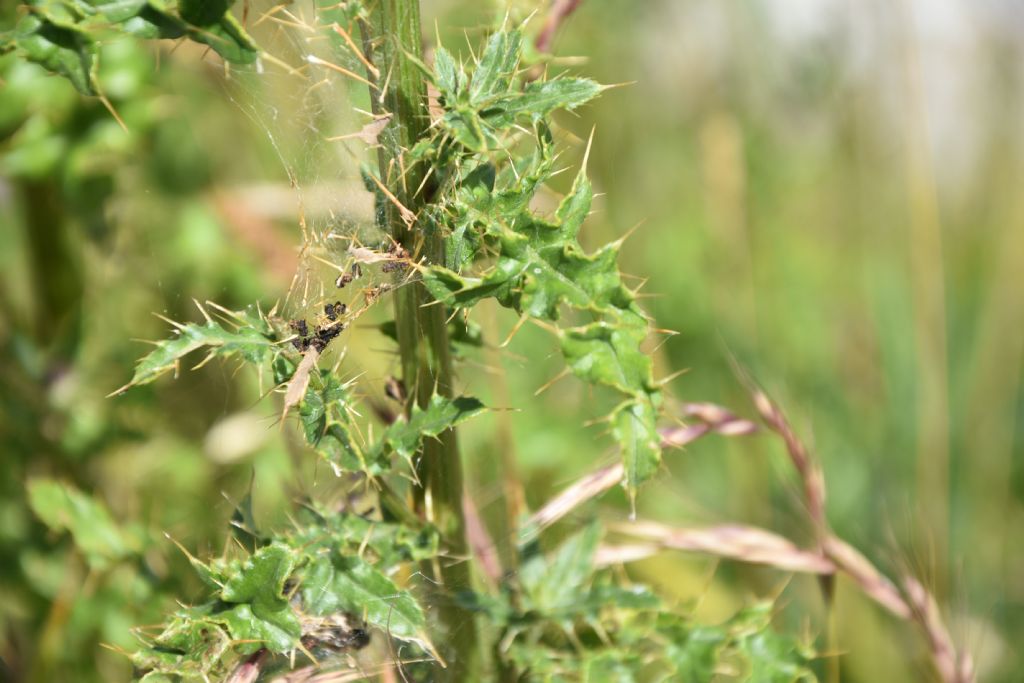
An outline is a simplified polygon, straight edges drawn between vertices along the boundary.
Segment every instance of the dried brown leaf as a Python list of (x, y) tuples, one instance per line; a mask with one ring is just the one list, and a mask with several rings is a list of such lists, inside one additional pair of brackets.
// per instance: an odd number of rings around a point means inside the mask
[(368, 145), (377, 145), (379, 141), (379, 134), (386, 128), (392, 117), (390, 113), (377, 118), (365, 125), (357, 132), (339, 136), (328, 138), (329, 141), (337, 141), (358, 138)]
[(282, 419), (291, 408), (299, 404), (305, 395), (310, 381), (310, 374), (320, 355), (316, 348), (311, 346), (304, 354), (302, 359), (295, 371), (286, 388)]

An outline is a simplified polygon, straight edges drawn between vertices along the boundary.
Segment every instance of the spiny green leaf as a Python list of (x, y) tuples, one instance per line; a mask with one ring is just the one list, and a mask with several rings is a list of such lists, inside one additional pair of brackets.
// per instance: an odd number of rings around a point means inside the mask
[(572, 245), (561, 245), (536, 250), (523, 269), (522, 293), (520, 304), (522, 312), (535, 318), (554, 320), (559, 317), (558, 308), (563, 302), (581, 310), (603, 311), (610, 307), (627, 308), (632, 305), (632, 294), (623, 286), (617, 267), (618, 247), (610, 244), (593, 255), (586, 255)]
[(408, 460), (419, 450), (424, 439), (437, 437), (443, 432), (483, 412), (486, 408), (479, 400), (469, 397), (448, 398), (435, 394), (425, 410), (415, 406), (409, 419), (397, 422), (389, 426), (379, 441), (369, 449), (367, 459), (371, 462), (381, 461), (389, 452), (394, 452)]
[(346, 407), (350, 399), (348, 389), (329, 370), (320, 370), (310, 383), (299, 409), (300, 419), (307, 442), (315, 446), (326, 432), (328, 417), (336, 419), (347, 416)]
[(611, 583), (604, 583), (590, 587), (577, 609), (586, 616), (595, 617), (600, 610), (612, 607), (619, 609), (640, 611), (647, 610), (659, 610), (663, 605), (661, 598), (648, 587), (643, 585), (622, 586)]
[(225, 624), (236, 643), (235, 647), (241, 654), (250, 654), (264, 648), (276, 653), (285, 653), (295, 648), (301, 633), (301, 624), (298, 617), (288, 604), (275, 605), (260, 602), (235, 604), (223, 611), (217, 613), (215, 618)]
[(357, 556), (348, 556), (332, 553), (314, 558), (303, 572), (301, 590), (304, 608), (314, 615), (325, 615), (346, 612), (363, 616), (366, 622), (401, 640), (415, 642), (431, 652), (432, 648), (425, 632), (425, 614), (411, 594), (398, 588), (387, 576)]
[[(539, 615), (535, 612), (518, 612), (507, 600), (498, 605), (490, 596), (481, 596), (476, 604), (504, 629), (503, 642), (509, 642), (503, 657), (527, 680), (642, 681), (716, 681), (728, 670), (728, 680), (756, 681), (760, 683), (791, 683), (816, 680), (808, 664), (814, 652), (770, 630), (770, 604), (756, 605), (718, 626), (701, 626), (684, 614), (667, 610), (654, 594), (644, 587), (627, 588), (611, 584), (598, 584), (556, 613)], [(575, 637), (560, 639), (552, 636), (551, 618), (561, 620), (563, 631), (575, 630)], [(599, 623), (603, 636), (588, 641), (585, 634)]]
[(250, 480), (250, 487), (246, 494), (236, 506), (230, 522), (232, 534), (236, 541), (250, 552), (255, 552), (258, 546), (262, 544), (263, 539), (260, 534), (254, 515), (252, 496), (252, 480)]
[(176, 11), (160, 0), (114, 0), (94, 5), (88, 25), (92, 30), (121, 31), (143, 38), (177, 39), (186, 35), (193, 41), (208, 45), (227, 62), (245, 64), (254, 62), (258, 55), (258, 48), (230, 12), (233, 2), (226, 0), (180, 0)]
[(66, 77), (81, 94), (95, 95), (95, 47), (91, 37), (70, 22), (59, 22), (40, 13), (32, 12), (25, 15), (18, 24), (14, 34), (14, 42), (28, 59), (39, 64), (48, 70)]
[(261, 363), (277, 350), (275, 342), (268, 329), (244, 324), (231, 331), (212, 320), (208, 320), (204, 325), (192, 323), (176, 328), (177, 336), (157, 343), (157, 348), (139, 361), (133, 379), (114, 393), (121, 393), (131, 387), (151, 382), (167, 372), (177, 368), (178, 361), (192, 352), (205, 347), (214, 355), (224, 357), (238, 354), (251, 363)]
[[(434, 81), (441, 94), (440, 103), (445, 110), (440, 126), (449, 137), (470, 151), (484, 153), (501, 149), (503, 137), (520, 122), (528, 120), (536, 124), (557, 109), (573, 110), (599, 94), (603, 87), (587, 78), (563, 78), (550, 81), (531, 81), (521, 88), (513, 86), (521, 56), (522, 38), (520, 32), (502, 30), (492, 35), (477, 66), (474, 70), (467, 90), (465, 84), (465, 73), (446, 50), (439, 48), (435, 58)], [(444, 139), (434, 138), (425, 146), (439, 152), (444, 143)], [(421, 155), (425, 153), (425, 149), (417, 151)]]
[(218, 591), (222, 588), (227, 580), (227, 576), (221, 563), (216, 561), (208, 563), (201, 560), (190, 553), (181, 545), (175, 542), (179, 549), (184, 553), (201, 580), (209, 587)]
[(360, 446), (353, 436), (352, 432), (347, 424), (340, 422), (331, 422), (325, 429), (325, 433), (317, 443), (316, 450), (337, 472), (364, 472), (371, 476), (380, 476), (388, 470), (378, 462), (366, 459)]
[(455, 104), (460, 98), (461, 93), (465, 90), (466, 75), (462, 68), (456, 64), (451, 54), (443, 47), (439, 47), (435, 50), (434, 63), (436, 77), (435, 82), (446, 104), (450, 106)]
[(585, 381), (614, 388), (626, 394), (632, 395), (638, 392), (653, 390), (651, 383), (652, 371), (650, 358), (639, 351), (639, 346), (646, 335), (646, 329), (636, 325), (629, 326), (600, 321), (588, 325), (562, 330), (559, 334), (563, 353), (571, 371)]
[[(576, 238), (590, 205), (592, 194), (589, 182), (581, 172), (571, 193), (561, 203), (554, 223), (541, 220), (529, 213), (525, 203), (518, 203), (520, 211), (512, 226), (503, 221), (492, 219), (483, 225), (485, 232), (497, 239), (501, 254), (494, 266), (480, 278), (464, 277), (438, 265), (424, 271), (424, 283), (435, 297), (457, 308), (469, 308), (485, 298), (495, 297), (501, 303), (533, 317), (557, 320), (559, 304), (566, 303), (580, 309), (602, 311), (611, 308), (629, 308), (633, 306), (633, 295), (622, 285), (617, 266), (617, 247), (610, 245), (592, 256), (584, 254)], [(484, 222), (490, 212), (485, 208), (475, 216)]]
[(420, 528), (413, 528), (403, 524), (376, 520), (352, 514), (338, 513), (315, 509), (311, 511), (316, 517), (314, 522), (295, 531), (287, 540), (290, 545), (312, 555), (322, 552), (339, 552), (343, 554), (359, 554), (363, 557), (373, 557), (384, 566), (394, 566), (402, 562), (418, 561), (438, 556), (440, 546), (440, 534), (433, 525), (426, 523)]
[(484, 105), (489, 98), (506, 92), (510, 86), (512, 77), (519, 63), (523, 36), (517, 31), (499, 31), (492, 35), (473, 74), (469, 90), (469, 102), (474, 106)]
[(655, 393), (622, 403), (611, 415), (612, 433), (622, 450), (622, 455), (625, 468), (627, 489), (631, 494), (639, 484), (651, 478), (657, 470), (661, 461), (661, 441), (656, 426), (658, 413), (657, 404), (660, 400), (660, 395)]
[(138, 38), (149, 39), (163, 39), (176, 40), (188, 34), (188, 27), (185, 21), (165, 9), (156, 3), (144, 1), (138, 2), (119, 2), (115, 1), (98, 7), (93, 22), (96, 25), (117, 25), (118, 29)]
[(641, 675), (644, 662), (641, 656), (637, 653), (622, 649), (608, 649), (588, 657), (584, 660), (582, 682), (587, 683), (632, 683), (645, 680)]
[[(307, 442), (339, 473), (361, 471), (373, 476), (379, 476), (387, 470), (377, 462), (368, 463), (363, 453), (363, 449), (353, 435), (353, 426), (348, 406), (351, 399), (347, 388), (329, 371), (322, 369), (310, 383), (299, 409), (300, 419)], [(281, 373), (294, 372), (290, 366), (281, 368)]]
[(286, 602), (282, 595), (284, 585), (294, 568), (297, 561), (294, 551), (281, 544), (273, 544), (259, 550), (241, 565), (238, 569), (225, 583), (221, 592), (221, 599), (227, 602), (255, 602), (282, 603)]
[(679, 615), (665, 613), (658, 616), (657, 630), (665, 639), (663, 655), (668, 664), (673, 668), (678, 680), (712, 680), (724, 649), (728, 643), (728, 635), (721, 627), (707, 627), (694, 625)]
[(195, 25), (190, 25), (188, 29), (188, 36), (194, 41), (208, 45), (229, 63), (247, 64), (255, 62), (259, 53), (255, 44), (238, 22), (230, 13), (226, 13), (218, 20), (209, 24)]
[(148, 0), (88, 0), (84, 2), (76, 0), (76, 5), (84, 10), (84, 14), (93, 16), (97, 23), (104, 22), (111, 24), (121, 24), (137, 17), (139, 13), (143, 11), (149, 3)]
[(259, 550), (238, 568), (226, 581), (220, 593), (220, 598), (233, 606), (217, 615), (228, 627), (234, 639), (256, 641), (240, 646), (242, 652), (252, 652), (264, 646), (272, 651), (281, 653), (294, 648), (301, 633), (300, 621), (288, 601), (283, 595), (284, 585), (296, 567), (300, 557), (295, 551), (282, 544), (276, 543)]
[[(337, 472), (365, 472), (372, 476), (379, 476), (387, 470), (378, 463), (368, 463), (358, 442), (353, 435), (353, 428), (348, 406), (351, 399), (347, 388), (330, 371), (322, 370), (312, 376), (299, 408), (299, 417), (306, 440), (331, 466)], [(274, 378), (281, 383), (287, 382), (295, 372), (295, 366), (280, 356), (274, 363)]]
[(729, 623), (729, 629), (733, 639), (733, 649), (740, 658), (746, 661), (749, 673), (747, 680), (753, 683), (794, 683), (798, 681), (815, 681), (816, 677), (807, 665), (813, 655), (813, 651), (792, 638), (774, 632), (771, 627), (773, 604), (765, 602), (748, 607), (735, 616)]
[(661, 460), (660, 438), (657, 431), (657, 420), (660, 403), (660, 394), (653, 383), (651, 359), (638, 348), (646, 335), (646, 324), (637, 318), (627, 322), (625, 317), (618, 325), (601, 321), (586, 326), (559, 331), (563, 354), (569, 367), (573, 373), (588, 382), (612, 387), (632, 397), (617, 408), (610, 417), (613, 435), (620, 445), (625, 466), (627, 490), (632, 497), (638, 485), (651, 477), (656, 472)]
[(203, 26), (213, 23), (229, 11), (234, 0), (179, 0), (179, 8), (181, 17), (186, 21), (194, 25)]
[(750, 683), (794, 683), (798, 681), (817, 681), (813, 671), (807, 667), (808, 659), (792, 639), (775, 633), (768, 629), (762, 632), (741, 640), (737, 648), (740, 655), (748, 660), (749, 676), (746, 680)]
[(600, 526), (593, 522), (582, 532), (565, 541), (549, 559), (538, 553), (525, 560), (520, 568), (520, 581), (529, 600), (531, 608), (547, 613), (573, 606), (576, 602), (583, 585), (591, 576), (594, 570), (593, 559), (601, 534)]
[(25, 57), (67, 78), (81, 94), (96, 95), (98, 91), (95, 79), (98, 45), (126, 34), (144, 38), (176, 39), (186, 35), (195, 41), (209, 45), (227, 61), (237, 63), (253, 63), (258, 55), (257, 47), (231, 14), (227, 0), (181, 0), (176, 9), (160, 0), (97, 0), (90, 2), (71, 0), (67, 2), (36, 2), (18, 24), (10, 38), (11, 42)]
[(579, 680), (579, 657), (559, 652), (542, 644), (526, 643), (516, 640), (508, 647), (505, 657), (519, 671), (525, 672), (523, 677), (531, 683), (553, 683), (569, 680)]
[(213, 670), (230, 645), (230, 637), (221, 624), (208, 616), (210, 611), (208, 607), (182, 609), (174, 615), (162, 633), (148, 646), (133, 654), (132, 660), (136, 668), (153, 671), (142, 680), (157, 680), (152, 676), (162, 674), (174, 674), (184, 676), (202, 676)]
[(105, 506), (71, 486), (47, 479), (32, 479), (27, 484), (29, 504), (35, 514), (52, 530), (70, 532), (77, 548), (83, 553), (91, 566), (101, 569), (133, 552), (135, 545), (114, 522)]
[(539, 188), (551, 175), (554, 158), (543, 135), (537, 134), (538, 149), (528, 161), (514, 168), (510, 165), (503, 168), (500, 175), (489, 160), (474, 166), (466, 165), (451, 206), (456, 215), (455, 222), (469, 222), (485, 229), (492, 224), (506, 224), (512, 227), (519, 221), (530, 222), (533, 218), (528, 206)]
[(452, 317), (448, 324), (448, 333), (450, 341), (454, 344), (459, 344), (474, 347), (483, 347), (484, 343), (483, 331), (480, 325), (460, 315), (457, 315)]
[(581, 168), (568, 195), (562, 200), (556, 213), (559, 221), (562, 233), (567, 237), (576, 237), (582, 225), (590, 210), (593, 197), (592, 186), (585, 172), (585, 168)]
[(532, 120), (538, 120), (559, 109), (572, 110), (589, 101), (601, 93), (603, 86), (589, 79), (581, 78), (565, 78), (551, 81), (535, 81), (530, 83), (519, 93), (515, 93), (491, 104), (481, 115), (486, 123), (497, 128), (506, 128), (515, 124), (518, 119), (528, 117)]
[(486, 126), (476, 111), (467, 106), (459, 106), (454, 109), (445, 112), (441, 120), (441, 124), (452, 137), (460, 144), (473, 151), (482, 152), (500, 149), (500, 144), (497, 137), (490, 127)]
[[(640, 348), (648, 332), (648, 323), (618, 270), (618, 243), (613, 243), (587, 255), (576, 238), (592, 204), (592, 187), (582, 170), (577, 176), (572, 189), (560, 204), (553, 221), (543, 220), (529, 211), (529, 199), (535, 186), (531, 183), (517, 195), (515, 191), (487, 191), (489, 183), (477, 182), (456, 198), (456, 233), (478, 228), (499, 254), (493, 265), (480, 275), (468, 276), (438, 265), (423, 270), (423, 283), (435, 298), (456, 309), (467, 309), (488, 298), (533, 318), (556, 321), (563, 305), (597, 315), (598, 320), (586, 326), (558, 330), (563, 355), (572, 373), (588, 383), (607, 386), (627, 396), (630, 401), (611, 416), (614, 434), (622, 449), (627, 474), (626, 485), (632, 497), (638, 485), (654, 474), (660, 462), (660, 444), (656, 430), (659, 402), (650, 359)], [(544, 172), (546, 158), (542, 156), (538, 162), (538, 172)]]
[(697, 625), (678, 615), (664, 613), (659, 615), (656, 624), (657, 633), (665, 640), (664, 658), (673, 667), (679, 680), (710, 680), (719, 669), (723, 660), (741, 664), (745, 670), (741, 680), (762, 683), (788, 683), (817, 680), (808, 665), (814, 654), (811, 649), (790, 638), (775, 633), (771, 627), (772, 603), (760, 603), (744, 609), (723, 625), (714, 627)]

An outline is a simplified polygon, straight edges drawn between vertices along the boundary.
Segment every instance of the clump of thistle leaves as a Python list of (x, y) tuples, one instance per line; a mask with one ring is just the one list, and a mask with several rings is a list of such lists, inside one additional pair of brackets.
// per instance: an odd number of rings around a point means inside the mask
[[(649, 332), (649, 321), (637, 304), (635, 293), (624, 284), (617, 262), (621, 241), (587, 254), (577, 239), (594, 197), (583, 167), (552, 218), (541, 217), (529, 208), (533, 197), (555, 172), (552, 135), (546, 119), (556, 109), (572, 110), (596, 96), (604, 88), (589, 79), (568, 77), (519, 85), (516, 76), (522, 52), (522, 35), (516, 31), (502, 32), (491, 37), (471, 77), (443, 47), (436, 50), (434, 82), (444, 109), (439, 133), (417, 145), (412, 156), (431, 159), (443, 185), (438, 200), (430, 207), (432, 220), (443, 227), (446, 236), (445, 263), (424, 268), (423, 281), (433, 296), (456, 310), (468, 310), (484, 299), (491, 299), (523, 316), (553, 324), (568, 369), (585, 382), (610, 388), (624, 397), (609, 418), (624, 461), (627, 488), (632, 498), (638, 485), (656, 473), (661, 454), (657, 423), (660, 395), (649, 356), (640, 349)], [(583, 325), (560, 326), (563, 308), (588, 319)], [(531, 126), (530, 140), (523, 140), (526, 125)], [(519, 156), (509, 156), (508, 149), (518, 150)], [(522, 151), (532, 142), (532, 154)]]
[[(353, 386), (316, 362), (331, 340), (345, 337), (334, 330), (319, 347), (297, 344), (289, 322), (255, 308), (234, 312), (210, 304), (201, 323), (174, 323), (176, 334), (140, 360), (128, 388), (157, 380), (194, 352), (205, 351), (208, 359), (233, 357), (271, 376), (298, 420), (307, 445), (340, 476), (360, 477), (378, 499), (361, 512), (333, 510), (311, 499), (295, 513), (295, 525), (286, 531), (256, 529), (248, 499), (238, 506), (232, 525), (238, 548), (221, 559), (188, 558), (207, 589), (201, 602), (179, 606), (160, 629), (139, 631), (143, 644), (132, 658), (143, 681), (242, 678), (241, 667), (268, 656), (280, 667), (329, 663), (330, 656), (359, 649), (369, 639), (383, 639), (403, 658), (438, 659), (424, 600), (406, 578), (420, 562), (446, 557), (445, 542), (438, 530), (408, 509), (391, 484), (415, 476), (414, 460), (425, 442), (486, 410), (476, 398), (435, 396), (371, 437), (361, 425)], [(476, 64), (460, 64), (444, 47), (437, 47), (433, 68), (420, 65), (437, 92), (440, 115), (428, 134), (404, 153), (412, 163), (428, 164), (437, 187), (415, 220), (420, 229), (440, 231), (444, 241), (443, 263), (409, 262), (392, 277), (404, 284), (415, 277), (460, 325), (451, 342), (480, 344), (471, 319), (473, 307), (487, 298), (553, 330), (569, 371), (583, 381), (615, 391), (622, 399), (607, 417), (625, 465), (624, 485), (631, 496), (657, 471), (661, 459), (657, 423), (661, 401), (650, 358), (640, 349), (651, 327), (617, 268), (620, 241), (588, 253), (577, 240), (594, 196), (583, 167), (552, 217), (532, 211), (530, 202), (555, 173), (556, 152), (549, 117), (558, 110), (574, 110), (599, 94), (604, 87), (586, 78), (531, 79), (524, 64), (522, 33), (504, 29), (493, 33)], [(606, 572), (597, 554), (602, 530), (594, 523), (546, 553), (533, 535), (516, 548), (519, 570), (491, 592), (464, 591), (444, 598), (483, 618), (495, 670), (516, 680), (710, 680), (717, 674), (771, 681), (813, 680), (807, 648), (770, 630), (771, 605), (756, 605), (717, 627), (699, 625), (649, 590)], [(70, 80), (84, 93), (94, 94), (95, 31), (120, 31), (143, 37), (187, 37), (209, 44), (229, 62), (253, 62), (259, 52), (228, 12), (229, 2), (72, 2), (36, 2), (14, 32), (13, 48)], [(91, 539), (82, 511), (108, 520), (105, 511), (80, 493), (41, 481), (36, 488), (47, 496), (45, 523), (78, 539)], [(359, 3), (331, 3), (319, 8), (322, 26), (366, 20)], [(390, 273), (383, 251), (363, 261)], [(380, 298), (336, 322), (349, 335), (352, 319)], [(335, 50), (351, 49), (328, 29)], [(413, 678), (430, 671), (408, 666)]]

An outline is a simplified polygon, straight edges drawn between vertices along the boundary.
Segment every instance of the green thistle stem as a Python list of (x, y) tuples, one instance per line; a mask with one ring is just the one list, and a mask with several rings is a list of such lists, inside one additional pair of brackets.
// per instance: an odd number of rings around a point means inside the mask
[[(383, 217), (386, 231), (412, 255), (429, 263), (443, 263), (443, 243), (440, 235), (422, 213), (432, 190), (424, 184), (427, 168), (408, 159), (407, 153), (429, 128), (426, 83), (417, 61), (422, 62), (419, 0), (378, 0), (370, 10), (371, 27), (364, 27), (364, 45), (380, 74), (378, 89), (369, 90), (375, 113), (392, 115), (391, 121), (381, 135), (378, 159), (381, 179), (391, 195)], [(410, 391), (408, 411), (414, 402), (425, 409), (434, 391), (445, 397), (453, 396), (453, 372), (444, 306), (435, 305), (421, 283), (402, 284), (394, 292), (395, 317), (403, 380)], [(463, 477), (455, 430), (448, 430), (435, 440), (428, 440), (417, 462), (418, 485), (413, 488), (413, 507), (421, 517), (429, 517), (440, 530), (450, 553), (457, 558), (468, 555), (462, 506)], [(466, 680), (478, 663), (476, 623), (472, 615), (449, 600), (436, 606), (438, 616), (447, 632), (448, 680)], [(448, 595), (471, 588), (470, 563), (457, 560), (446, 565), (436, 562), (423, 569), (433, 580), (443, 584)]]

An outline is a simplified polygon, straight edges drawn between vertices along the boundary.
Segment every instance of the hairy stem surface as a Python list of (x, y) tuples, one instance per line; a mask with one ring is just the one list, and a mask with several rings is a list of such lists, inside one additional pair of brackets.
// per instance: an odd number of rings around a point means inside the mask
[[(371, 9), (371, 26), (363, 26), (366, 48), (379, 72), (378, 90), (370, 89), (375, 114), (393, 117), (381, 136), (378, 158), (381, 179), (392, 196), (381, 217), (389, 234), (417, 260), (423, 259), (431, 263), (443, 263), (443, 242), (440, 234), (421, 211), (432, 193), (425, 181), (427, 167), (409, 161), (407, 153), (429, 128), (426, 81), (414, 60), (422, 62), (419, 0), (379, 0)], [(394, 294), (395, 315), (403, 381), (410, 391), (407, 412), (414, 403), (425, 408), (434, 392), (446, 397), (453, 396), (453, 372), (444, 306), (434, 304), (420, 282), (399, 284)], [(448, 430), (435, 440), (427, 440), (417, 464), (418, 485), (413, 487), (413, 505), (416, 512), (439, 527), (450, 553), (459, 559), (467, 556), (464, 515), (462, 510), (463, 478), (455, 430)], [(436, 606), (447, 633), (450, 680), (463, 680), (477, 664), (477, 635), (473, 616), (448, 600)], [(423, 569), (433, 580), (443, 584), (448, 595), (470, 588), (470, 563), (461, 560), (442, 565), (436, 561)]]

